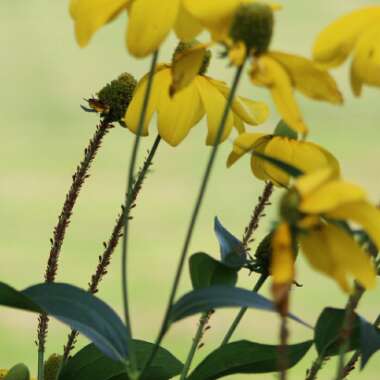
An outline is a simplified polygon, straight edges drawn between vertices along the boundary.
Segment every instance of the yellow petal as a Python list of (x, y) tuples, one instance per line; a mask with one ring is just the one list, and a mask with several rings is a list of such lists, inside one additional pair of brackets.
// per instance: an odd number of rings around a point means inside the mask
[[(254, 155), (252, 155), (251, 160), (251, 166), (252, 172), (256, 178), (266, 181), (272, 181), (272, 178), (269, 177), (266, 171), (265, 165), (266, 161), (263, 160)], [(272, 137), (271, 135), (267, 135), (260, 139), (254, 147), (254, 150), (259, 153), (265, 154), (266, 148)]]
[[(168, 87), (161, 87), (161, 95), (158, 107), (158, 128), (160, 136), (168, 143), (173, 146), (178, 145), (187, 135), (192, 127), (198, 123), (205, 113), (197, 87), (194, 83), (172, 97), (169, 96), (168, 92)], [(170, 78), (167, 79), (167, 84), (170, 83)]]
[(380, 210), (368, 202), (366, 201), (359, 201), (357, 202), (353, 202), (342, 206), (328, 213), (328, 217), (329, 216), (333, 218), (346, 220), (350, 220), (360, 225), (368, 234), (372, 240), (376, 245), (379, 250), (380, 248)]
[(304, 253), (313, 267), (318, 270), (323, 272), (337, 280), (343, 290), (349, 291), (350, 287), (347, 280), (348, 275), (353, 276), (364, 288), (372, 288), (375, 286), (376, 278), (374, 267), (370, 258), (357, 244), (350, 236), (337, 226), (329, 224), (320, 227), (320, 228), (300, 237), (301, 246)]
[[(156, 110), (160, 96), (162, 87), (166, 86), (167, 90), (169, 86), (171, 78), (170, 69), (166, 66), (160, 66), (154, 76), (151, 94), (148, 105), (144, 124), (142, 134), (144, 136), (148, 135), (148, 128), (153, 114)], [(145, 75), (139, 82), (134, 92), (132, 100), (129, 105), (125, 116), (124, 121), (129, 129), (136, 134), (138, 127), (138, 125), (143, 104), (147, 86), (148, 75)]]
[(270, 272), (272, 276), (274, 284), (291, 284), (293, 281), (295, 276), (294, 261), (294, 255), (292, 251), (292, 239), (289, 227), (287, 223), (281, 223), (277, 228), (273, 236), (272, 245), (272, 255), (270, 267)]
[(233, 149), (227, 161), (227, 166), (229, 167), (245, 154), (252, 151), (252, 149), (255, 149), (257, 144), (258, 144), (259, 140), (268, 135), (261, 133), (242, 133), (234, 140)]
[(340, 65), (348, 56), (352, 50), (355, 44), (357, 39), (364, 30), (370, 25), (380, 20), (380, 6), (371, 6), (369, 7), (364, 7), (348, 14), (336, 20), (323, 30), (318, 36), (315, 42), (313, 50), (313, 59), (327, 67), (332, 67)]
[[(269, 109), (267, 105), (263, 102), (250, 100), (250, 99), (238, 96), (233, 101), (232, 109), (234, 113), (238, 116), (246, 123), (252, 125), (256, 125), (261, 124), (266, 121), (269, 115)], [(222, 93), (225, 98), (227, 98), (230, 90), (226, 83), (221, 81), (216, 80), (208, 77), (209, 81)]]
[(339, 90), (335, 81), (327, 71), (314, 62), (303, 57), (279, 52), (271, 52), (267, 54), (281, 64), (286, 70), (291, 79), (293, 86), (303, 93), (304, 95), (313, 99), (327, 101), (334, 104), (343, 104), (343, 97)]
[(361, 187), (341, 180), (332, 180), (323, 185), (310, 194), (303, 198), (300, 205), (300, 210), (306, 213), (324, 213), (332, 211), (336, 208), (352, 202), (359, 201), (366, 199), (366, 194)]
[(291, 79), (283, 67), (275, 60), (268, 56), (264, 55), (256, 62), (252, 65), (251, 78), (253, 84), (266, 87), (270, 90), (277, 109), (285, 122), (298, 133), (307, 134), (307, 128), (304, 122), (293, 94), (293, 89)]
[(302, 198), (306, 198), (310, 194), (315, 191), (325, 183), (337, 177), (335, 170), (330, 167), (324, 168), (315, 172), (303, 176), (298, 179), (297, 180), (294, 186)]
[(361, 92), (362, 84), (365, 84), (375, 86), (380, 86), (380, 18), (378, 24), (364, 32), (357, 42), (354, 52), (354, 57), (351, 68), (351, 83), (353, 91), (356, 96), (360, 96)]
[[(202, 76), (197, 76), (194, 82), (197, 85), (201, 99), (207, 115), (207, 119), (208, 133), (206, 141), (206, 145), (213, 145), (215, 142), (226, 104), (226, 99), (208, 79)], [(233, 127), (234, 122), (231, 110), (228, 114), (221, 140), (222, 143), (229, 135)]]
[(160, 0), (158, 5), (157, 0), (133, 0), (128, 10), (129, 16), (128, 22), (127, 45), (130, 52), (137, 57), (144, 57), (156, 51), (174, 26), (178, 14), (179, 4), (179, 0)]
[(234, 122), (234, 126), (240, 135), (241, 134), (245, 132), (245, 127), (243, 122), (235, 113), (233, 116)]
[(86, 46), (95, 32), (114, 17), (126, 7), (130, 0), (70, 0), (70, 13), (75, 23), (75, 33), (78, 44), (82, 47)]
[(202, 26), (183, 6), (181, 1), (178, 15), (175, 26), (175, 31), (178, 38), (182, 41), (189, 42), (193, 40), (202, 30)]
[(204, 44), (200, 44), (192, 48), (188, 49), (177, 55), (172, 65), (172, 84), (170, 88), (170, 94), (172, 95), (176, 92), (184, 88), (190, 84), (198, 74), (200, 70), (203, 63), (205, 53), (208, 45)]

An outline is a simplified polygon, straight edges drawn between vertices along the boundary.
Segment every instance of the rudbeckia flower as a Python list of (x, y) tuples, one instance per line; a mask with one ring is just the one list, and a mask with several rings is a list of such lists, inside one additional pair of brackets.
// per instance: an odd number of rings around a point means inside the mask
[[(289, 137), (260, 133), (243, 133), (238, 136), (234, 142), (233, 149), (228, 158), (227, 163), (228, 168), (244, 155), (255, 151), (280, 160), (299, 169), (305, 173), (310, 173), (319, 169), (331, 167), (338, 175), (340, 169), (337, 161), (332, 154), (317, 144), (305, 141), (299, 141)], [(278, 186), (288, 186), (290, 181), (290, 176), (282, 170), (270, 163), (253, 154), (251, 155), (251, 168), (253, 173), (258, 179), (272, 182)]]
[[(172, 65), (164, 64), (158, 67), (154, 76), (153, 85), (145, 121), (142, 133), (144, 136), (148, 135), (148, 128), (153, 114), (157, 113), (157, 122), (158, 132), (163, 139), (172, 146), (176, 146), (187, 136), (191, 129), (206, 115), (208, 132), (206, 142), (207, 146), (214, 144), (228, 95), (229, 89), (225, 83), (214, 79), (206, 75), (209, 57), (203, 47), (195, 49), (202, 55), (193, 54), (187, 55), (185, 51), (180, 53), (180, 59), (177, 59), (175, 53)], [(222, 140), (223, 141), (228, 137), (235, 126), (241, 133), (244, 129), (244, 123), (251, 125), (256, 125), (265, 121), (268, 116), (268, 108), (265, 103), (257, 102), (241, 97), (236, 97), (232, 105), (232, 110), (229, 112)], [(147, 76), (144, 76), (138, 84), (132, 100), (129, 106), (124, 120), (126, 125), (132, 132), (136, 133), (138, 125), (139, 117), (147, 83)]]
[[(287, 235), (284, 239), (284, 230), (277, 230), (277, 239), (284, 241), (288, 239), (291, 233), (291, 238), (299, 241), (302, 251), (313, 268), (334, 279), (339, 285), (343, 291), (348, 292), (352, 290), (349, 279), (354, 279), (366, 289), (375, 287), (376, 275), (374, 266), (370, 257), (355, 240), (343, 224), (353, 222), (362, 227), (376, 246), (380, 248), (380, 211), (369, 202), (364, 191), (359, 187), (340, 179), (329, 169), (323, 169), (311, 174), (303, 176), (295, 182), (294, 186), (284, 197), (281, 204), (281, 215), (283, 222), (289, 226)], [(292, 283), (294, 270), (288, 267), (294, 265), (294, 260), (290, 262), (287, 258), (282, 257), (284, 250), (277, 249), (273, 251), (272, 266), (273, 283), (277, 284)], [(287, 265), (279, 265), (284, 261)]]
[[(126, 36), (127, 45), (130, 52), (137, 57), (144, 57), (150, 54), (156, 50), (166, 38), (173, 28), (180, 39), (187, 40), (191, 39), (200, 32), (202, 28), (198, 21), (191, 16), (186, 10), (183, 5), (183, 0), (160, 0), (159, 2), (155, 0), (70, 0), (70, 12), (75, 24), (75, 31), (77, 42), (81, 47), (86, 46), (93, 35), (96, 31), (122, 13), (128, 13), (128, 28)], [(206, 5), (212, 3), (212, 1), (203, 0)]]
[(351, 86), (354, 94), (358, 97), (361, 93), (363, 84), (374, 86), (380, 86), (380, 6), (370, 6), (356, 10), (338, 19), (324, 29), (317, 38), (313, 50), (313, 58), (320, 64), (329, 68), (335, 67), (341, 65), (352, 53), (353, 57), (351, 67)]

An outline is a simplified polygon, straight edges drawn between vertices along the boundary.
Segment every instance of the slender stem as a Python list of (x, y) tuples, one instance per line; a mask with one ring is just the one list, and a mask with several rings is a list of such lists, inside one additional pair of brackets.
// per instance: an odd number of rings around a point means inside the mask
[(330, 358), (328, 357), (318, 356), (317, 358), (312, 364), (311, 368), (307, 370), (306, 376), (306, 380), (315, 380), (317, 375), (319, 371), (322, 367), (325, 362)]
[(147, 82), (147, 86), (141, 111), (135, 139), (130, 161), (128, 176), (127, 188), (124, 207), (125, 212), (124, 219), (124, 227), (122, 245), (122, 288), (124, 313), (126, 328), (128, 332), (129, 346), (129, 356), (132, 374), (136, 371), (136, 366), (137, 366), (133, 343), (131, 322), (129, 310), (127, 273), (128, 253), (128, 237), (130, 205), (133, 203), (132, 198), (132, 193), (137, 156), (142, 132), (145, 120), (154, 78), (158, 57), (158, 50), (153, 54)]
[[(240, 309), (240, 310), (229, 328), (222, 342), (221, 346), (227, 344), (238, 326), (245, 314), (248, 308), (244, 307)], [(269, 275), (265, 274), (261, 274), (254, 287), (252, 291), (257, 293), (265, 282)]]
[[(50, 283), (54, 282), (57, 274), (59, 259), (62, 246), (71, 218), (73, 210), (81, 189), (85, 181), (89, 176), (88, 172), (105, 136), (113, 126), (104, 118), (101, 123), (97, 128), (89, 143), (84, 151), (84, 156), (72, 177), (72, 182), (67, 194), (60, 214), (51, 239), (51, 247), (45, 273), (45, 282)], [(38, 354), (43, 363), (43, 360), (49, 319), (47, 315), (43, 313), (39, 316), (37, 337), (38, 341)]]
[(38, 350), (38, 380), (44, 380), (44, 351), (42, 350)]
[(280, 380), (286, 380), (287, 376), (287, 372), (286, 370), (288, 363), (287, 344), (289, 333), (287, 325), (287, 318), (286, 314), (281, 316), (280, 337), (279, 362), (280, 376)]
[(162, 324), (152, 352), (145, 365), (143, 371), (150, 366), (158, 350), (160, 344), (167, 330), (169, 323), (171, 310), (175, 299), (189, 247), (198, 216), (204, 197), (218, 150), (225, 128), (226, 123), (237, 89), (245, 63), (245, 60), (242, 65), (237, 68), (234, 80), (228, 96), (223, 114), (210, 155), (202, 181), (196, 201), (192, 214), (184, 242), (171, 291)]
[(213, 313), (207, 312), (203, 313), (199, 321), (197, 330), (195, 335), (193, 339), (193, 342), (188, 355), (182, 372), (180, 378), (180, 380), (185, 380), (186, 377), (191, 365), (193, 359), (197, 349), (204, 334), (205, 328), (206, 327), (209, 320), (210, 316)]
[[(99, 285), (103, 278), (107, 273), (107, 269), (110, 264), (112, 256), (122, 235), (122, 230), (124, 225), (125, 211), (123, 208), (122, 211), (117, 218), (115, 226), (107, 243), (104, 243), (104, 249), (103, 254), (99, 257), (99, 261), (95, 273), (91, 276), (91, 280), (88, 285), (89, 286), (88, 291), (93, 294), (98, 292)], [(153, 163), (153, 159), (155, 155), (161, 140), (161, 138), (158, 134), (137, 176), (137, 179), (133, 186), (131, 195), (132, 203), (130, 209), (134, 207), (138, 195), (148, 172)], [(76, 330), (72, 330), (69, 334), (67, 342), (64, 348), (63, 363), (67, 360), (74, 347), (78, 333)]]

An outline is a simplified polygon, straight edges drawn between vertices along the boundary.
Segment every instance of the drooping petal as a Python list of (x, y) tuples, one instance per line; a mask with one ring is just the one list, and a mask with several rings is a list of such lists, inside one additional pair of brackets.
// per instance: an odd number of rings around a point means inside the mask
[(372, 24), (380, 21), (380, 6), (368, 6), (350, 13), (338, 19), (332, 23), (320, 33), (315, 42), (313, 50), (313, 57), (317, 62), (329, 67), (337, 66), (344, 62), (354, 47), (355, 44), (361, 33)]
[(172, 97), (170, 97), (168, 93), (170, 80), (170, 76), (169, 76), (166, 83), (167, 87), (162, 86), (161, 91), (161, 95), (158, 107), (158, 128), (160, 136), (168, 143), (173, 146), (178, 145), (188, 134), (193, 126), (196, 125), (203, 116), (205, 112), (202, 104), (197, 86), (193, 83)]
[[(198, 88), (201, 99), (207, 115), (207, 121), (208, 133), (206, 141), (206, 145), (213, 145), (217, 136), (220, 125), (226, 104), (226, 99), (208, 79), (202, 76), (198, 76), (195, 81)], [(231, 110), (228, 114), (221, 140), (222, 143), (229, 135), (233, 127), (234, 122)]]
[[(144, 124), (142, 134), (144, 136), (148, 135), (148, 129), (153, 113), (156, 111), (160, 97), (162, 87), (164, 86), (168, 87), (170, 83), (170, 70), (167, 66), (162, 65), (158, 69), (154, 76), (151, 94), (148, 105)], [(125, 116), (124, 121), (127, 126), (132, 132), (136, 133), (138, 128), (139, 121), (147, 86), (148, 75), (145, 75), (139, 82), (134, 92), (132, 100), (129, 105)]]
[(285, 122), (293, 129), (297, 132), (304, 134), (308, 131), (294, 97), (292, 83), (288, 74), (282, 66), (277, 61), (266, 55), (259, 57), (259, 60), (252, 65), (251, 78), (253, 84), (266, 87), (270, 90), (277, 109)]
[(260, 139), (268, 135), (261, 133), (242, 133), (234, 140), (233, 149), (228, 158), (227, 163), (227, 167), (230, 167), (232, 165), (245, 154), (252, 151), (252, 149), (255, 149)]
[(339, 90), (335, 81), (332, 77), (326, 70), (321, 68), (318, 64), (310, 60), (300, 56), (278, 52), (269, 52), (267, 54), (281, 64), (286, 70), (291, 79), (293, 86), (303, 93), (306, 96), (313, 99), (325, 101), (335, 104), (343, 104), (343, 97)]
[(292, 251), (292, 239), (288, 223), (281, 223), (277, 228), (273, 236), (272, 247), (272, 254), (270, 266), (270, 272), (272, 276), (273, 283), (278, 284), (291, 284), (294, 280), (295, 275), (294, 262), (294, 255)]
[(178, 15), (175, 26), (175, 31), (178, 37), (181, 41), (188, 42), (192, 40), (202, 31), (202, 27), (200, 23), (186, 10), (181, 2)]
[(69, 10), (75, 24), (75, 33), (78, 44), (82, 47), (86, 46), (95, 32), (99, 29), (125, 8), (129, 2), (129, 0), (71, 0)]
[[(262, 123), (266, 121), (269, 115), (269, 109), (266, 103), (258, 101), (254, 101), (244, 97), (236, 96), (233, 102), (232, 109), (234, 113), (238, 116), (246, 123), (252, 125), (257, 125)], [(218, 89), (223, 95), (226, 99), (228, 97), (230, 89), (225, 82), (220, 81), (210, 78), (208, 78), (213, 85), (218, 88)]]
[(195, 78), (198, 74), (200, 70), (203, 63), (205, 53), (208, 46), (207, 44), (200, 44), (196, 46), (185, 50), (177, 55), (173, 62), (172, 67), (172, 84), (170, 87), (170, 94), (174, 95), (175, 92), (179, 91), (189, 85)]
[(243, 121), (235, 114), (233, 114), (234, 124), (235, 129), (237, 130), (239, 134), (241, 134), (245, 132), (245, 127)]
[(144, 57), (156, 51), (174, 26), (178, 13), (180, 0), (160, 0), (158, 3), (157, 0), (133, 0), (128, 9), (129, 17), (128, 21), (127, 44), (129, 50), (135, 57)]
[[(265, 164), (266, 162), (258, 157), (254, 155), (252, 155), (251, 160), (251, 166), (252, 172), (256, 178), (266, 181), (272, 181), (272, 178), (269, 177), (266, 171)], [(271, 135), (267, 135), (260, 139), (254, 147), (254, 150), (259, 153), (264, 154), (265, 154), (266, 148), (272, 137)]]
[(342, 206), (328, 213), (328, 217), (329, 216), (333, 218), (346, 220), (350, 220), (360, 225), (368, 234), (372, 240), (376, 245), (379, 250), (380, 248), (380, 210), (368, 202), (366, 201), (359, 201), (357, 202), (353, 202)]
[(362, 85), (365, 84), (375, 86), (380, 86), (380, 16), (379, 21), (376, 25), (365, 32), (362, 35), (358, 40), (355, 47), (353, 60), (351, 68), (351, 84), (353, 92), (358, 97), (361, 93)]
[(319, 214), (329, 212), (336, 208), (352, 202), (361, 201), (366, 199), (366, 194), (361, 187), (341, 180), (332, 180), (323, 185), (310, 194), (306, 195), (302, 200), (300, 206), (300, 210), (306, 213), (317, 213)]

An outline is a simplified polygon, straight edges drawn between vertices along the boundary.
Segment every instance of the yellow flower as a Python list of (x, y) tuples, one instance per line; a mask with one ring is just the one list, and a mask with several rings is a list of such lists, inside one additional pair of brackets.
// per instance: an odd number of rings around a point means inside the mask
[[(187, 136), (191, 129), (206, 115), (208, 131), (206, 144), (210, 145), (214, 143), (225, 106), (229, 90), (225, 83), (211, 78), (205, 75), (205, 69), (202, 65), (202, 60), (196, 55), (191, 55), (189, 61), (186, 55), (181, 55), (182, 59), (178, 61), (174, 59), (173, 65), (160, 65), (154, 76), (152, 91), (142, 133), (144, 136), (148, 135), (148, 127), (153, 114), (157, 112), (157, 121), (158, 131), (161, 137), (172, 146), (176, 146)], [(228, 137), (233, 127), (241, 131), (245, 128), (243, 122), (252, 125), (256, 125), (265, 121), (268, 116), (268, 107), (263, 103), (254, 101), (241, 97), (236, 97), (232, 105), (232, 109), (228, 116), (224, 133), (222, 137), (222, 142)], [(127, 127), (136, 134), (139, 117), (147, 83), (147, 75), (140, 80), (124, 119)], [(196, 57), (198, 66), (194, 66), (192, 57)], [(186, 71), (189, 63), (195, 70)]]
[[(297, 168), (307, 174), (322, 168), (330, 167), (338, 174), (340, 169), (337, 161), (332, 154), (320, 146), (311, 142), (301, 141), (288, 137), (259, 133), (241, 133), (234, 142), (233, 150), (230, 154), (227, 161), (228, 168), (245, 154), (255, 151), (280, 160)], [(271, 181), (278, 186), (288, 186), (290, 179), (289, 175), (274, 165), (252, 154), (251, 159), (251, 168), (254, 175), (258, 178), (265, 181)]]
[[(363, 250), (346, 229), (342, 227), (341, 223), (353, 222), (361, 226), (377, 247), (380, 247), (380, 211), (368, 201), (366, 195), (362, 189), (339, 178), (330, 169), (323, 169), (300, 178), (282, 200), (281, 213), (283, 221), (295, 227), (297, 231), (296, 235), (305, 256), (313, 268), (334, 279), (345, 292), (350, 292), (352, 288), (348, 279), (352, 278), (359, 282), (364, 288), (371, 288), (375, 287), (376, 275), (372, 260)], [(283, 273), (289, 273), (289, 268), (285, 266), (282, 268), (277, 265), (273, 274), (274, 280), (284, 277)], [(282, 255), (281, 250), (273, 251), (273, 262), (279, 261), (278, 255)]]
[(122, 13), (128, 12), (128, 28), (126, 38), (128, 48), (131, 53), (137, 57), (143, 57), (148, 55), (155, 51), (166, 38), (172, 29), (174, 28), (179, 38), (189, 40), (195, 37), (202, 29), (199, 23), (187, 12), (183, 6), (183, 0), (134, 0), (70, 0), (70, 12), (75, 24), (75, 32), (78, 43), (81, 47), (86, 46), (93, 35), (96, 31)]
[(317, 38), (313, 50), (313, 56), (316, 61), (324, 66), (329, 68), (338, 66), (344, 62), (352, 52), (353, 56), (351, 67), (351, 86), (354, 93), (358, 97), (361, 93), (363, 84), (375, 86), (380, 86), (380, 6), (369, 6), (357, 10), (346, 15), (338, 19), (324, 29)]

